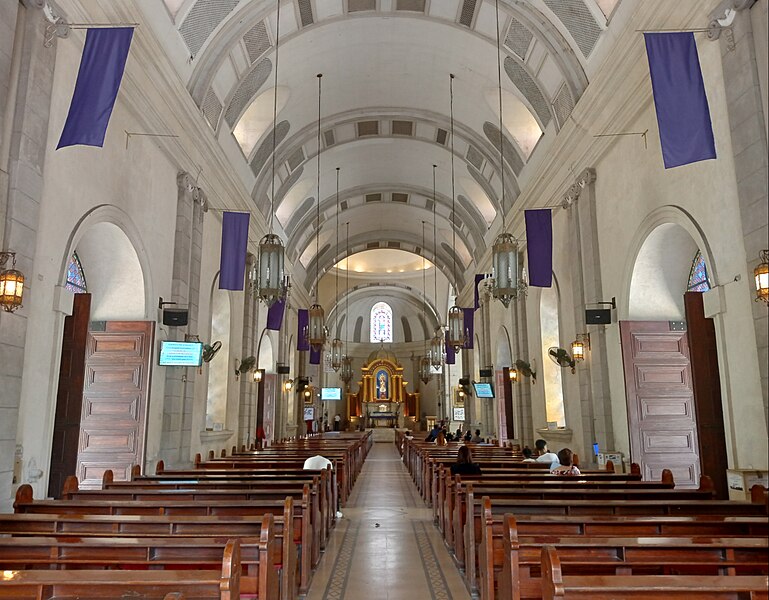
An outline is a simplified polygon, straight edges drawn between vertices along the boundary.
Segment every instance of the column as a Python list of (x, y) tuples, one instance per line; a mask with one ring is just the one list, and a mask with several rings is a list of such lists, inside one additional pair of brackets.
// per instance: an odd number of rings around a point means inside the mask
[[(769, 236), (769, 214), (766, 182), (769, 175), (767, 167), (767, 117), (764, 103), (767, 92), (765, 79), (762, 91), (761, 74), (767, 70), (766, 41), (766, 2), (755, 3), (755, 0), (735, 0), (721, 7), (721, 14), (711, 14), (715, 18), (723, 18), (727, 9), (736, 11), (731, 25), (732, 29), (721, 34), (720, 40), (724, 82), (734, 158), (738, 200), (743, 230), (743, 241), (746, 252), (748, 279), (739, 284), (751, 299), (758, 354), (765, 419), (769, 425), (769, 313), (763, 303), (752, 302), (755, 292), (752, 274), (759, 261), (759, 252), (767, 248)], [(763, 31), (754, 29), (754, 24), (763, 23)]]
[[(575, 323), (578, 331), (587, 331), (584, 317), (586, 306), (607, 300), (603, 295), (597, 225), (595, 183), (596, 176), (594, 169), (586, 169), (577, 179), (565, 196), (564, 202), (569, 208), (568, 216), (574, 269), (572, 281), (573, 301), (575, 313)], [(585, 361), (577, 366), (580, 388), (580, 396), (583, 432), (583, 448), (591, 448), (594, 442), (598, 442), (601, 449), (614, 449), (614, 438), (608, 372), (608, 352), (606, 338), (606, 326), (590, 326), (590, 349)]]
[[(263, 381), (256, 385), (253, 379), (253, 374), (249, 373), (240, 377), (239, 390), (239, 400), (237, 444), (249, 446), (254, 440), (257, 418), (256, 412), (257, 406), (257, 385), (264, 385)], [(258, 325), (259, 301), (254, 295), (247, 281), (245, 293), (241, 357), (256, 356), (257, 360), (256, 368), (262, 369), (270, 367), (258, 363), (259, 354), (258, 341), (261, 336)], [(257, 258), (249, 252), (246, 259), (246, 273), (250, 274), (254, 268)]]
[[(188, 323), (186, 332), (179, 328), (169, 328), (168, 340), (183, 341), (186, 333), (198, 334), (198, 317), (203, 224), (203, 216), (207, 209), (207, 199), (205, 193), (197, 187), (189, 173), (182, 172), (177, 177), (178, 195), (173, 267), (172, 292), (171, 298), (164, 298), (164, 301), (175, 302), (189, 309)], [(190, 463), (192, 411), (194, 399), (194, 388), (198, 372), (196, 368), (166, 369), (166, 376), (160, 456), (168, 465), (181, 466)]]
[[(34, 289), (33, 281), (35, 249), (42, 194), (51, 97), (57, 40), (48, 48), (43, 45), (46, 21), (38, 3), (9, 0), (0, 3), (0, 126), (0, 250), (16, 252), (16, 269), (25, 274), (24, 305), (29, 307)], [(10, 510), (14, 462), (27, 330), (28, 308), (22, 308), (14, 313), (0, 312), (0, 511)]]

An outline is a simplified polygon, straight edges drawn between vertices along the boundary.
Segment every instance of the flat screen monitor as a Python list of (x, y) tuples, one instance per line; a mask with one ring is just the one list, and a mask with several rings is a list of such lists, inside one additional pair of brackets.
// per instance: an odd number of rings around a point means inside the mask
[(494, 398), (494, 391), (491, 383), (473, 383), (475, 394), (477, 398)]
[(342, 399), (342, 389), (337, 387), (325, 387), (321, 389), (321, 401), (338, 401)]
[(199, 342), (190, 342), (160, 341), (159, 364), (161, 366), (198, 367), (202, 365), (202, 356), (203, 344)]

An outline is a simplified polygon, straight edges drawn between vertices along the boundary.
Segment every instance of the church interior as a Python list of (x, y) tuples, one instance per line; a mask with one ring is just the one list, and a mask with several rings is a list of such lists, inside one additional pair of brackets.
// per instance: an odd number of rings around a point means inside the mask
[[(222, 598), (316, 599), (697, 597), (766, 598), (769, 555), (769, 214), (767, 198), (769, 117), (767, 0), (0, 0), (0, 598)], [(623, 564), (584, 567), (613, 538)], [(454, 476), (466, 447), (484, 475)], [(733, 557), (713, 565), (695, 551), (715, 548)], [(640, 535), (650, 535), (648, 562), (634, 558)], [(548, 529), (559, 518), (583, 533)], [(326, 468), (303, 465), (316, 454), (329, 460)], [(556, 476), (562, 467), (582, 472), (579, 480)], [(84, 557), (67, 558), (77, 543)]]

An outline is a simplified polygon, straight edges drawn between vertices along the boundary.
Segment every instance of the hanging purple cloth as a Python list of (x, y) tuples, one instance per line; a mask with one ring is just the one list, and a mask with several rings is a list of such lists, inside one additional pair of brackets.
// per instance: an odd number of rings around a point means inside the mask
[(310, 357), (309, 364), (314, 365), (320, 365), (321, 363), (322, 348), (317, 350), (311, 347), (310, 350)]
[(467, 336), (466, 342), (463, 349), (474, 349), (474, 318), (475, 308), (463, 308), (464, 320), (464, 329)]
[(219, 289), (240, 291), (244, 289), (245, 270), (249, 227), (250, 213), (230, 212), (223, 212), (220, 267)]
[(88, 30), (75, 86), (67, 118), (56, 149), (74, 145), (103, 146), (105, 135), (121, 83), (133, 35), (134, 28), (101, 28)]
[(270, 330), (279, 331), (281, 328), (283, 320), (285, 307), (285, 299), (280, 299), (273, 304), (268, 310), (266, 329)]
[(474, 310), (477, 310), (480, 306), (480, 297), (479, 286), (480, 282), (486, 278), (486, 274), (476, 274), (474, 282)]
[(307, 328), (309, 327), (309, 311), (306, 309), (298, 309), (298, 318), (297, 347), (296, 346), (297, 351), (309, 351), (310, 347), (306, 335)]
[(553, 242), (552, 213), (551, 209), (525, 210), (525, 215), (530, 286), (548, 288), (552, 287), (553, 263)]
[(448, 339), (448, 330), (445, 334), (445, 345), (446, 361), (445, 359), (446, 364), (456, 364), (456, 355), (453, 346), (450, 345)]
[(710, 113), (694, 36), (692, 32), (674, 32), (670, 33), (644, 33), (649, 64), (664, 164), (667, 169), (717, 157)]

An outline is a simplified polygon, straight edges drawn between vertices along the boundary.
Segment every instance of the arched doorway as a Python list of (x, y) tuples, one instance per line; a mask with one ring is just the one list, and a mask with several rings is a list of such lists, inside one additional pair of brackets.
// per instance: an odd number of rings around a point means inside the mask
[(82, 488), (99, 487), (104, 470), (112, 469), (118, 479), (129, 477), (131, 465), (143, 463), (146, 434), (146, 412), (149, 393), (149, 374), (154, 328), (152, 323), (143, 320), (147, 312), (144, 274), (136, 249), (124, 230), (111, 222), (95, 222), (80, 231), (64, 262), (61, 284), (74, 294), (72, 315), (65, 318), (51, 455), (49, 495), (58, 496), (65, 478), (76, 474)]
[(704, 242), (696, 241), (685, 227), (675, 223), (663, 223), (655, 226), (643, 241), (637, 254), (630, 280), (628, 302), (628, 320), (620, 323), (628, 416), (631, 458), (640, 464), (644, 478), (659, 479), (664, 468), (673, 471), (677, 487), (698, 487), (701, 473), (714, 479), (719, 496), (726, 497), (726, 448), (715, 335), (712, 320), (704, 317), (702, 293), (712, 287), (707, 273), (710, 262)]

